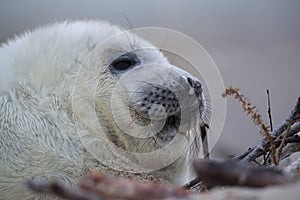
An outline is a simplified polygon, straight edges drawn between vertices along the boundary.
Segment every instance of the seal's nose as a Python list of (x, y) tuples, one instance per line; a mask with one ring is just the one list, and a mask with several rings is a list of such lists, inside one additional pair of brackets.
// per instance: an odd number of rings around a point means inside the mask
[(202, 87), (201, 83), (197, 80), (193, 79), (189, 77), (187, 77), (187, 80), (191, 87), (194, 88), (194, 91), (196, 95), (196, 97), (200, 97), (202, 93)]

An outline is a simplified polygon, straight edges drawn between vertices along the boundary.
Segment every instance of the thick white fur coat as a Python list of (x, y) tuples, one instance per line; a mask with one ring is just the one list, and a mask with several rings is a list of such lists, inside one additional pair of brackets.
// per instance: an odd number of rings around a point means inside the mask
[[(92, 170), (99, 170), (118, 175), (120, 173), (101, 164), (85, 149), (78, 136), (76, 130), (80, 124), (78, 117), (73, 111), (71, 105), (71, 93), (76, 73), (86, 57), (97, 45), (109, 37), (118, 33), (122, 33), (121, 29), (104, 22), (84, 21), (85, 22), (60, 23), (26, 33), (2, 45), (0, 49), (0, 199), (26, 199), (31, 198), (35, 195), (27, 190), (23, 183), (26, 179), (30, 179), (37, 176), (41, 176), (67, 183), (74, 186), (80, 178)], [(180, 185), (185, 180), (180, 176), (185, 169), (172, 167), (170, 172), (165, 171), (134, 175), (143, 179), (158, 179)], [(99, 77), (113, 81), (114, 77)], [(103, 73), (102, 76), (110, 76)]]

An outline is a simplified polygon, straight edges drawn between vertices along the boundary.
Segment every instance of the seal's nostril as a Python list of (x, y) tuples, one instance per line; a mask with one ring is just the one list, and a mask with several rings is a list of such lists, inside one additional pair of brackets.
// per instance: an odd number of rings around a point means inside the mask
[(193, 78), (187, 77), (187, 81), (190, 85), (193, 89), (194, 87), (194, 91), (197, 97), (199, 97), (201, 95), (202, 91), (202, 87), (201, 83), (197, 80), (195, 80), (191, 79)]
[(194, 81), (189, 77), (187, 77), (187, 80), (191, 87), (194, 87)]
[(198, 81), (196, 81), (195, 84), (195, 88), (202, 88), (202, 84)]

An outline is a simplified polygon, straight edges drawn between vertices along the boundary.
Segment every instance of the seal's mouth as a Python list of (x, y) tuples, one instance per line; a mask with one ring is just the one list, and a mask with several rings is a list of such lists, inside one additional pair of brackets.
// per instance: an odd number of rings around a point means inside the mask
[(167, 117), (163, 129), (158, 132), (156, 136), (160, 139), (161, 142), (165, 143), (169, 143), (176, 135), (178, 133), (181, 119), (180, 111), (179, 114), (175, 114)]
[(166, 121), (165, 126), (172, 126), (178, 128), (177, 126), (178, 124), (178, 119), (180, 119), (180, 117), (176, 115), (172, 115), (168, 117), (167, 117)]
[(164, 128), (163, 129), (167, 128), (168, 127), (174, 127), (178, 132), (181, 118), (181, 115), (179, 114), (175, 114), (177, 115), (172, 115), (168, 117), (167, 117)]
[[(166, 117), (164, 120), (164, 124), (162, 128), (156, 133), (150, 134), (154, 137), (158, 139), (163, 143), (167, 143), (171, 141), (179, 131), (180, 124), (181, 120), (181, 111), (179, 111), (177, 112), (172, 114)], [(147, 118), (146, 116), (141, 114), (137, 111), (132, 108), (131, 111), (131, 116), (134, 120), (134, 122), (142, 126), (145, 126), (150, 124), (151, 122), (151, 120), (149, 116)], [(156, 119), (160, 121), (164, 119), (162, 119)]]

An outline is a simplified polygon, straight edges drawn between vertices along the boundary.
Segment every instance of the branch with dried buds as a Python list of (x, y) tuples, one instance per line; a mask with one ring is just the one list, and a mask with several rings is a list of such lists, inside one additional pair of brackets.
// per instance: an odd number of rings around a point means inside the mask
[[(253, 161), (260, 156), (268, 152), (269, 151), (271, 155), (271, 159), (273, 163), (277, 165), (279, 163), (283, 147), (285, 146), (288, 136), (292, 136), (300, 131), (299, 118), (300, 120), (300, 96), (295, 106), (290, 115), (286, 120), (285, 120), (276, 128), (270, 133), (269, 126), (265, 124), (261, 118), (261, 116), (255, 106), (252, 106), (249, 99), (239, 93), (239, 89), (230, 87), (224, 91), (223, 97), (231, 95), (241, 103), (243, 109), (247, 114), (251, 116), (255, 124), (259, 125), (261, 129), (261, 133), (265, 136), (264, 137), (261, 142), (255, 147), (250, 149), (246, 152), (236, 157), (236, 159), (241, 159), (248, 162)], [(281, 143), (278, 147), (278, 143), (275, 144), (274, 140), (278, 140), (281, 136)], [(277, 155), (276, 152), (276, 148), (278, 148)]]
[(238, 100), (241, 104), (243, 109), (247, 114), (248, 115), (250, 115), (254, 123), (260, 126), (261, 130), (261, 134), (264, 136), (265, 140), (269, 142), (270, 144), (271, 151), (271, 155), (272, 161), (276, 164), (275, 152), (276, 152), (275, 146), (273, 141), (273, 137), (271, 135), (269, 130), (269, 126), (265, 124), (261, 117), (261, 116), (255, 106), (252, 106), (251, 103), (248, 98), (247, 98), (239, 93), (239, 89), (231, 87), (228, 87), (223, 94), (223, 97), (230, 96), (234, 96), (234, 98)]
[[(291, 113), (286, 120), (285, 120), (276, 128), (271, 132), (271, 136), (274, 138), (279, 138), (277, 137), (281, 136), (283, 137), (286, 130), (289, 132), (286, 134), (289, 135), (295, 134), (300, 131), (300, 127), (299, 123), (294, 123), (296, 124), (291, 125), (291, 122), (296, 121), (300, 119), (300, 97), (299, 97), (294, 108)], [(248, 155), (243, 158), (243, 161), (252, 161), (263, 154), (265, 152), (266, 152), (269, 145), (269, 141), (265, 139), (263, 139), (260, 143), (249, 152)], [(290, 126), (291, 126), (290, 130), (289, 131), (286, 129)]]

